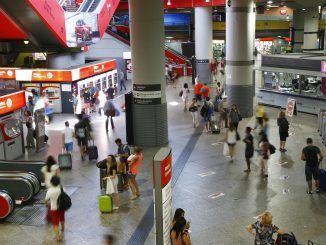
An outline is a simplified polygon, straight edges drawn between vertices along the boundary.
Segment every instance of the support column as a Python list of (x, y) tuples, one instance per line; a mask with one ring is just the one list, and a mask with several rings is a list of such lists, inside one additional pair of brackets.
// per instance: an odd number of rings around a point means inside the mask
[(253, 71), (254, 59), (253, 54), (254, 42), (255, 18), (256, 14), (253, 0), (232, 0), (230, 6), (227, 5), (226, 10), (226, 93), (229, 106), (233, 104), (237, 105), (243, 117), (251, 117), (253, 114), (254, 79)]
[(293, 21), (292, 40), (293, 52), (296, 53), (301, 53), (302, 51), (304, 35), (304, 11), (302, 10), (294, 10), (293, 15)]
[(197, 75), (199, 75), (203, 83), (207, 83), (208, 85), (211, 81), (210, 62), (213, 56), (212, 47), (213, 34), (212, 23), (212, 7), (196, 7), (195, 10), (195, 52), (197, 61), (196, 66)]
[(319, 16), (318, 9), (316, 6), (315, 8), (311, 8), (304, 11), (304, 51), (315, 51), (319, 49), (319, 45), (318, 41), (319, 35)]
[(165, 67), (164, 44), (164, 19), (163, 0), (129, 0), (129, 7), (131, 38), (131, 51), (133, 67), (133, 93), (134, 97), (133, 112), (133, 121), (134, 139), (135, 145), (146, 146), (156, 146), (163, 145), (168, 143), (167, 108), (165, 90)]

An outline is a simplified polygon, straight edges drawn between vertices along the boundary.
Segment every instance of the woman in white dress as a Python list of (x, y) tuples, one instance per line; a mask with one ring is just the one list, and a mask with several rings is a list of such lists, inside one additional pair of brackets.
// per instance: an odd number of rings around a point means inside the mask
[(182, 89), (182, 98), (184, 105), (184, 111), (187, 111), (188, 110), (187, 107), (189, 99), (189, 94), (190, 92), (188, 88), (188, 84), (186, 83), (184, 83), (184, 85)]

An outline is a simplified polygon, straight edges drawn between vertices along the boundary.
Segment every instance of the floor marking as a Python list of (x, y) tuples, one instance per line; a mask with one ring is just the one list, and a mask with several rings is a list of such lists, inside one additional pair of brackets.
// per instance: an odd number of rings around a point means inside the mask
[(213, 146), (217, 146), (222, 145), (225, 143), (223, 142), (218, 142), (210, 144)]
[(213, 171), (210, 171), (203, 173), (197, 175), (203, 178), (204, 177), (205, 177), (216, 174), (217, 173)]
[(226, 194), (222, 193), (217, 192), (219, 193), (214, 193), (208, 196), (209, 198), (214, 199), (219, 198), (225, 195)]
[(285, 194), (290, 194), (290, 189), (283, 189), (282, 192), (285, 196)]
[(286, 175), (284, 175), (279, 178), (281, 180), (285, 180), (289, 179), (290, 176)]

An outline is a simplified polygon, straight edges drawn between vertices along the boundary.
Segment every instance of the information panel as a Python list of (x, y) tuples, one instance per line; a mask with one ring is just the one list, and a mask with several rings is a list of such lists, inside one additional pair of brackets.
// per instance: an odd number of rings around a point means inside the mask
[(134, 102), (135, 104), (148, 105), (152, 105), (161, 104), (162, 93), (161, 90), (161, 85), (159, 84), (152, 84), (146, 85), (138, 84), (134, 84), (133, 87), (133, 92)]

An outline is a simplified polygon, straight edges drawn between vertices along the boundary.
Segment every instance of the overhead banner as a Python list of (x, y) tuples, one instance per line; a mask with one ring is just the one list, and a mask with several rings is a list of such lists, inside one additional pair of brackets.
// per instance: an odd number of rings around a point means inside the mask
[(161, 90), (161, 85), (159, 84), (146, 84), (148, 85), (142, 84), (133, 84), (133, 92), (134, 102), (135, 104), (144, 105), (154, 105), (161, 104), (162, 93)]
[(117, 8), (120, 1), (118, 0), (106, 0), (99, 14), (98, 15), (98, 27), (100, 35), (101, 38), (103, 36), (114, 13)]
[(66, 40), (66, 33), (65, 16), (64, 11), (57, 1), (58, 0), (27, 0), (26, 2), (32, 7), (35, 13), (37, 13), (42, 20), (49, 28), (61, 42), (62, 44), (67, 45)]
[(0, 97), (0, 115), (2, 115), (22, 108), (26, 106), (25, 92), (24, 91), (21, 91), (14, 93), (3, 96)]

